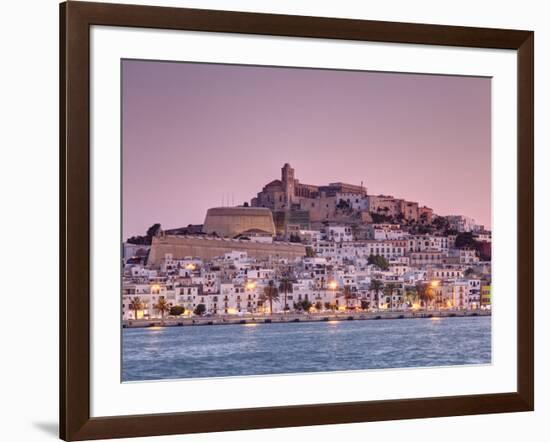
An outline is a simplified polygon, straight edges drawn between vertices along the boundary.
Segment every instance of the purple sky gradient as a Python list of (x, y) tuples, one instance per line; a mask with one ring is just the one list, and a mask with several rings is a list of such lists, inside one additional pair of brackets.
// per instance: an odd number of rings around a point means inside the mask
[(461, 214), (473, 217), (479, 223), (491, 227), (491, 79), (484, 78), (200, 64), (124, 60), (123, 68), (123, 237), (144, 233), (150, 225), (159, 221), (165, 229), (202, 223), (207, 209), (226, 202), (240, 204), (251, 199), (267, 182), (280, 177), (280, 168), (287, 161), (295, 168), (297, 177), (302, 183), (319, 184), (340, 181), (356, 184), (363, 182), (370, 194), (388, 194), (427, 205), (440, 214)]

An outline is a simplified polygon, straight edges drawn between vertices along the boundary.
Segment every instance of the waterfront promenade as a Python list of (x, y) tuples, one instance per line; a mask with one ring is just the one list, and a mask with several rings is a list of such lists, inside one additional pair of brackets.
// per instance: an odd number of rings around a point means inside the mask
[(130, 328), (191, 326), (250, 324), (277, 323), (308, 322), (333, 321), (406, 319), (461, 317), (490, 316), (491, 310), (446, 310), (390, 311), (364, 312), (306, 313), (290, 313), (258, 314), (254, 315), (250, 314), (226, 316), (216, 315), (210, 316), (178, 317), (166, 317), (163, 322), (160, 318), (131, 320), (123, 320), (123, 328)]

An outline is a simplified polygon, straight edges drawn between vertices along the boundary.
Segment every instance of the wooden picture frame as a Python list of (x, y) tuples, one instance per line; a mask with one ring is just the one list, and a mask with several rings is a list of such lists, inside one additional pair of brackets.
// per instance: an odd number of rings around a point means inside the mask
[[(60, 437), (65, 440), (79, 440), (313, 425), (524, 411), (534, 409), (534, 189), (533, 171), (534, 117), (534, 33), (526, 31), (477, 28), (234, 12), (96, 3), (71, 1), (60, 5), (60, 284)], [(203, 31), (399, 43), (405, 43), (516, 50), (518, 55), (518, 137), (517, 142), (518, 164), (517, 258), (518, 281), (517, 392), (461, 396), (278, 407), (90, 418), (90, 109), (90, 29), (92, 25)]]

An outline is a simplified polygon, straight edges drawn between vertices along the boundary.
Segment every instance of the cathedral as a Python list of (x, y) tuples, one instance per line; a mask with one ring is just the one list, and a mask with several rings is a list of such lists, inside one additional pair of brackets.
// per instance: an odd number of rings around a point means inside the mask
[(287, 163), (281, 168), (281, 178), (274, 180), (267, 184), (263, 188), (251, 202), (251, 206), (269, 208), (273, 213), (277, 234), (289, 236), (289, 229), (309, 229), (313, 224), (333, 219), (340, 200), (344, 199), (360, 204), (365, 204), (367, 192), (363, 186), (341, 183), (331, 183), (327, 185), (316, 185), (304, 184), (295, 178), (295, 170)]
[(252, 198), (251, 205), (254, 207), (265, 207), (275, 211), (282, 210), (303, 208), (304, 209), (312, 204), (303, 203), (303, 200), (334, 198), (338, 195), (344, 194), (349, 195), (356, 195), (359, 197), (365, 197), (367, 193), (366, 189), (362, 186), (342, 183), (331, 183), (327, 185), (313, 185), (300, 183), (295, 177), (295, 170), (287, 163), (281, 168), (281, 179), (274, 180), (264, 186), (261, 192), (258, 193), (256, 198)]

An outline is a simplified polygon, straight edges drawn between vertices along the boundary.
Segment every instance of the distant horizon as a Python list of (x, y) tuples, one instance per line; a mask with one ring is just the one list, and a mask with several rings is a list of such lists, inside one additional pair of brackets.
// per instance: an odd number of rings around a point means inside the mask
[(302, 183), (320, 185), (336, 182), (364, 185), (369, 195), (389, 195), (431, 207), (437, 215), (464, 215), (491, 230), (491, 82), (488, 78), (366, 72), (125, 60), (122, 65), (123, 143), (123, 239), (142, 234), (154, 223), (161, 223), (163, 230), (204, 223), (207, 208), (248, 204), (264, 185), (280, 177), (280, 169), (287, 161), (295, 170), (297, 179)]

